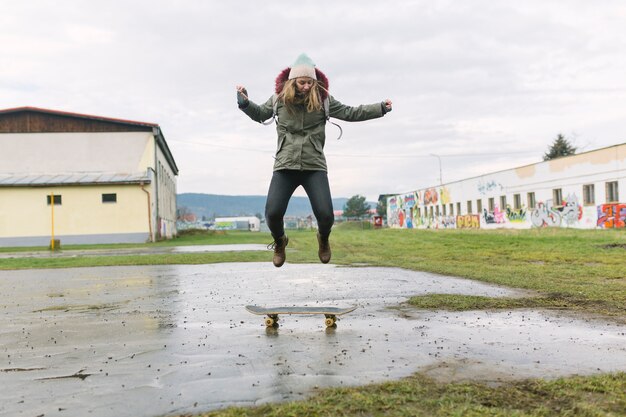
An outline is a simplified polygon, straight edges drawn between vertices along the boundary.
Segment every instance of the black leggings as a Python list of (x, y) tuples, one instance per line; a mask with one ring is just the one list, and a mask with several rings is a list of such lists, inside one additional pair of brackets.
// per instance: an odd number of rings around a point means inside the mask
[(274, 171), (269, 188), (265, 209), (266, 221), (274, 239), (284, 236), (284, 216), (290, 199), (297, 187), (302, 185), (309, 198), (315, 216), (317, 220), (320, 235), (326, 237), (330, 234), (334, 219), (332, 202), (327, 173), (323, 171), (278, 170)]

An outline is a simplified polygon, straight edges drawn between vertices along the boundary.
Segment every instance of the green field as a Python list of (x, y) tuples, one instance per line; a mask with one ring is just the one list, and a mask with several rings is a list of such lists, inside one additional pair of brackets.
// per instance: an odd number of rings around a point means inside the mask
[[(481, 309), (542, 308), (559, 309), (602, 317), (621, 325), (626, 324), (626, 232), (618, 230), (588, 230), (552, 229), (472, 231), (456, 230), (373, 230), (357, 222), (335, 226), (331, 239), (333, 258), (332, 263), (346, 265), (390, 266), (456, 276), (527, 290), (526, 297), (499, 299), (438, 294), (410, 298), (409, 303), (417, 308), (456, 310)], [(357, 388), (324, 390), (310, 400), (248, 409), (229, 409), (204, 415), (209, 416), (371, 416), (432, 415), (484, 416), (626, 416), (626, 373), (617, 374), (567, 378), (549, 381), (537, 380), (513, 382), (494, 387), (479, 382), (442, 384), (418, 374), (400, 381)], [(189, 264), (256, 261), (271, 262), (271, 251), (229, 253), (195, 253), (89, 256), (40, 258), (20, 257), (0, 259), (0, 269), (42, 268), (158, 264)], [(135, 246), (150, 247), (239, 243), (270, 243), (270, 235), (261, 233), (190, 233), (171, 241)], [(286, 262), (302, 263), (318, 262), (315, 231), (288, 231), (290, 239)], [(128, 248), (134, 245), (63, 247), (65, 251), (75, 249)], [(6, 247), (0, 253), (13, 251)]]

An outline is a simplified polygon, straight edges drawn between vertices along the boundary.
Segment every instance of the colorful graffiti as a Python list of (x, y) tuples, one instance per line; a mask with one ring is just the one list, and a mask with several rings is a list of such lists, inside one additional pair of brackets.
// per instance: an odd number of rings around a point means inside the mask
[(393, 227), (410, 228), (414, 228), (414, 217), (417, 211), (415, 208), (418, 204), (418, 193), (411, 193), (409, 194), (401, 195), (390, 197), (387, 202), (388, 208), (388, 224)]
[(493, 212), (489, 212), (487, 209), (483, 209), (483, 217), (486, 224), (501, 224), (505, 223), (505, 217), (504, 212), (501, 211), (498, 205), (495, 205)]
[(533, 211), (531, 215), (531, 222), (534, 227), (559, 227), (563, 223), (567, 226), (572, 226), (579, 222), (582, 218), (583, 211), (582, 207), (579, 203), (578, 198), (575, 194), (571, 194), (563, 201), (563, 205), (559, 206), (553, 206), (553, 200), (546, 200), (546, 203), (541, 202), (537, 203), (537, 207)]
[(598, 206), (598, 215), (597, 226), (603, 228), (626, 228), (626, 203), (612, 203)]
[(480, 181), (477, 187), (478, 190), (480, 194), (484, 195), (488, 193), (488, 192), (497, 191), (502, 191), (504, 187), (499, 183), (493, 180), (486, 182)]
[(456, 227), (459, 229), (480, 229), (480, 215), (467, 214), (469, 215), (458, 215), (456, 218)]
[(449, 204), (452, 200), (451, 201), (450, 191), (445, 187), (441, 187), (439, 193), (441, 204)]
[(437, 204), (439, 199), (438, 193), (437, 192), (435, 188), (431, 188), (424, 191), (424, 199), (423, 204), (426, 205), (433, 204)]
[(416, 198), (415, 193), (411, 193), (413, 194), (408, 194), (403, 196), (403, 201), (405, 209), (406, 208), (411, 208), (415, 206), (416, 204)]
[(402, 227), (404, 226), (405, 214), (404, 210), (398, 210), (398, 224), (401, 228)]
[(542, 202), (538, 202), (536, 208), (532, 211), (531, 216), (531, 222), (533, 226), (538, 227), (556, 227), (560, 226), (561, 221), (561, 217), (559, 216), (558, 211), (552, 209), (552, 200), (547, 200), (546, 205)]
[(456, 224), (456, 218), (453, 216), (443, 216), (420, 216), (416, 217), (415, 222), (415, 227), (423, 228), (428, 229), (453, 228), (457, 227)]
[(526, 211), (523, 207), (519, 209), (515, 210), (511, 208), (511, 207), (507, 205), (506, 212), (506, 216), (509, 222), (516, 223), (522, 223), (526, 221)]
[(582, 214), (583, 212), (582, 207), (579, 203), (578, 197), (574, 194), (570, 194), (563, 202), (563, 206), (559, 210), (562, 218), (568, 226), (574, 225), (579, 222), (582, 218)]
[(456, 226), (456, 217), (454, 216), (441, 216), (437, 219), (439, 220), (438, 227), (443, 228), (455, 228)]
[[(614, 203), (583, 207), (578, 196), (574, 193), (570, 193), (560, 205), (555, 205), (552, 199), (538, 202), (533, 210), (523, 207), (513, 210), (509, 205), (503, 211), (496, 203), (492, 212), (483, 208), (482, 213), (451, 216), (443, 215), (441, 208), (447, 208), (443, 201), (452, 201), (449, 191), (445, 187), (428, 189), (423, 191), (393, 196), (388, 199), (388, 223), (391, 227), (410, 228), (428, 228), (432, 229), (447, 228), (472, 229), (502, 227), (522, 228), (527, 227), (539, 227), (616, 228), (626, 228), (626, 203)], [(440, 209), (438, 214), (436, 209), (438, 204)]]

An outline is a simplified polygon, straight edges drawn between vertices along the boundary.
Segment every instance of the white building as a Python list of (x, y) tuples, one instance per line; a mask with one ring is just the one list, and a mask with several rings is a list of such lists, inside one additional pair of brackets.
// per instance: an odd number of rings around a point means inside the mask
[(387, 220), (390, 227), (407, 228), (521, 228), (544, 227), (601, 228), (626, 228), (626, 202), (626, 182), (626, 144), (621, 144), (575, 155), (483, 175), (476, 177), (387, 197)]
[(174, 236), (176, 232), (176, 179), (178, 169), (158, 124), (109, 118), (28, 107), (0, 110), (0, 246), (45, 246), (49, 244), (52, 234), (64, 244), (145, 242)]

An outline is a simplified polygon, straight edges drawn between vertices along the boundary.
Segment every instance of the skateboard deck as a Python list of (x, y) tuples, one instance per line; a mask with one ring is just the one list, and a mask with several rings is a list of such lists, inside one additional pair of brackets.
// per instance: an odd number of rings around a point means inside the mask
[(346, 308), (328, 307), (304, 307), (300, 306), (284, 307), (265, 307), (249, 305), (244, 308), (250, 312), (257, 315), (266, 315), (265, 323), (267, 327), (278, 327), (279, 314), (323, 314), (325, 317), (325, 323), (327, 327), (332, 327), (336, 326), (337, 317), (355, 310), (358, 306), (351, 306)]

